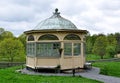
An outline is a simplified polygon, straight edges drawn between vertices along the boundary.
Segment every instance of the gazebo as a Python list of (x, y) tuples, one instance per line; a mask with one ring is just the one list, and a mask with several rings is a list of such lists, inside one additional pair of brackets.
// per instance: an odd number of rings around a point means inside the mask
[(26, 66), (27, 68), (35, 70), (44, 69), (50, 69), (59, 68), (59, 70), (64, 70), (76, 68), (84, 68), (85, 60), (85, 42), (86, 34), (89, 32), (86, 30), (81, 30), (76, 27), (72, 22), (66, 19), (61, 16), (60, 17), (60, 12), (58, 12), (58, 9), (55, 9), (55, 11), (51, 17), (44, 20), (39, 23), (33, 30), (26, 31), (24, 32), (27, 36), (27, 40), (26, 38), (27, 43), (27, 47)]

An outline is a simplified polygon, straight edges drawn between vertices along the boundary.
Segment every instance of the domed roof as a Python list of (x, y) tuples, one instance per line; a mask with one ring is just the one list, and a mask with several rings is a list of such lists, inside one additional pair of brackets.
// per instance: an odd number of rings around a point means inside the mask
[(77, 27), (70, 21), (60, 16), (60, 12), (59, 14), (58, 9), (55, 9), (55, 13), (53, 13), (53, 15), (49, 18), (42, 21), (33, 29), (36, 30), (43, 30), (56, 29), (64, 29), (73, 30), (77, 30)]

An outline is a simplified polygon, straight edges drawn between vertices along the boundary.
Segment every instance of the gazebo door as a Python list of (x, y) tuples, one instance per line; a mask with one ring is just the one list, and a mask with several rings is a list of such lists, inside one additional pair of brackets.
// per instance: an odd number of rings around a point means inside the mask
[(69, 42), (65, 42), (64, 45), (64, 55), (63, 59), (62, 64), (65, 69), (71, 69), (75, 67), (79, 64), (79, 61), (76, 59), (79, 59), (79, 57), (81, 49), (80, 50), (81, 46), (80, 43)]

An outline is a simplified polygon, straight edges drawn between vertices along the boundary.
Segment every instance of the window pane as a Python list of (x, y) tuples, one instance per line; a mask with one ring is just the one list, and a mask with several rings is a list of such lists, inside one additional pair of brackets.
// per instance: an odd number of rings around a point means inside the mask
[(27, 43), (27, 56), (35, 56), (35, 43)]
[(77, 55), (75, 56), (80, 55), (80, 52), (81, 48), (80, 43), (75, 43), (74, 46), (74, 55)]
[(35, 36), (32, 35), (28, 36), (28, 41), (34, 41), (34, 37)]
[(58, 40), (57, 36), (49, 34), (47, 34), (42, 36), (37, 40)]
[(72, 43), (64, 43), (64, 55), (72, 56)]
[(51, 42), (53, 43), (37, 43), (37, 56), (48, 57), (52, 57), (50, 56), (56, 57), (60, 56), (59, 51), (60, 45), (61, 44), (57, 42), (55, 43)]
[(64, 40), (81, 40), (79, 36), (74, 34), (70, 34), (66, 36), (65, 36)]

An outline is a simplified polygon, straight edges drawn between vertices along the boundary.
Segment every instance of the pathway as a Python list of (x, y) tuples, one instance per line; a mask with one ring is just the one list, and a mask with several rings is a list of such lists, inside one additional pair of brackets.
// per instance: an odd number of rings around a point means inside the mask
[[(88, 78), (97, 80), (101, 81), (105, 83), (120, 83), (120, 78), (116, 77), (103, 75), (99, 74), (100, 70), (99, 68), (94, 67), (90, 70), (88, 70), (85, 72), (79, 73), (80, 76)], [(77, 72), (77, 74), (78, 74), (78, 73)]]
[[(90, 70), (87, 70), (84, 72), (75, 73), (76, 76), (80, 76), (92, 79), (101, 81), (105, 83), (120, 83), (120, 78), (116, 77), (103, 75), (99, 74), (100, 70), (99, 68), (94, 67)], [(21, 72), (23, 73), (35, 75), (43, 75), (52, 76), (50, 75), (57, 76), (72, 76), (72, 74), (59, 73), (55, 74), (57, 73), (40, 73), (32, 71), (29, 71), (25, 69), (22, 69)]]

